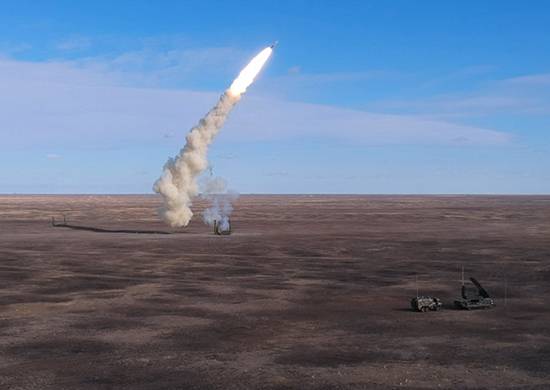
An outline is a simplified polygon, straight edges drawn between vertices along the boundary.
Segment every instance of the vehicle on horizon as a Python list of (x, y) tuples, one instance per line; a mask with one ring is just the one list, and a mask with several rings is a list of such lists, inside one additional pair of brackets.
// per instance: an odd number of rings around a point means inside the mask
[(470, 295), (467, 291), (463, 281), (461, 292), (462, 298), (454, 301), (456, 307), (462, 309), (468, 310), (485, 309), (493, 308), (495, 305), (494, 301), (487, 292), (475, 278), (471, 277), (470, 281), (474, 284), (478, 291), (477, 295)]

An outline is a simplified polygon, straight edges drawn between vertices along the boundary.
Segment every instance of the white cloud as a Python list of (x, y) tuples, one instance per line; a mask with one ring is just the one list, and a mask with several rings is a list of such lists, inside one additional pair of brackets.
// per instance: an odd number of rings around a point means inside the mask
[[(120, 73), (115, 75), (106, 70), (110, 65), (102, 67), (62, 62), (33, 63), (10, 60), (0, 60), (0, 84), (3, 92), (0, 96), (0, 116), (3, 122), (0, 134), (3, 146), (25, 147), (32, 145), (54, 147), (60, 145), (74, 147), (106, 147), (116, 145), (166, 143), (166, 129), (174, 129), (175, 136), (183, 139), (189, 128), (217, 101), (218, 93), (120, 86)], [(472, 144), (493, 145), (508, 142), (509, 136), (505, 133), (478, 127), (460, 125), (442, 121), (421, 119), (413, 116), (381, 114), (331, 106), (293, 102), (268, 98), (256, 98), (252, 92), (236, 109), (222, 133), (222, 137), (238, 142), (273, 140), (328, 140), (342, 142), (368, 144)]]

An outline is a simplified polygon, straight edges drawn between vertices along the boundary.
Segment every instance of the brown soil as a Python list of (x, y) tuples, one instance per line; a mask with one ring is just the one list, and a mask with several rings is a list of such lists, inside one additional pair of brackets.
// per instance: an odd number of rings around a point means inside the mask
[[(235, 207), (232, 236), (214, 236), (197, 215), (188, 228), (174, 232), (156, 217), (158, 198), (151, 196), (0, 196), (0, 389), (276, 389), (497, 388), (550, 389), (550, 197), (292, 196), (241, 196)], [(460, 295), (460, 269), (463, 264), (467, 276), (476, 276), (497, 301), (496, 309), (470, 312), (452, 309), (452, 301)], [(416, 295), (415, 274), (421, 294), (439, 296), (447, 305), (441, 312), (416, 313), (409, 310), (409, 300)], [(51, 226), (49, 217), (65, 215), (74, 229)]]

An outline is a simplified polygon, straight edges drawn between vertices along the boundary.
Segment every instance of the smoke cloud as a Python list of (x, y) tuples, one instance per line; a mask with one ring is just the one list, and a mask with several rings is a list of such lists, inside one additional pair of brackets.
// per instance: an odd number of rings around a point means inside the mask
[(240, 99), (240, 95), (234, 96), (226, 92), (220, 98), (217, 104), (208, 113), (190, 132), (186, 138), (186, 143), (184, 147), (175, 158), (170, 158), (165, 165), (162, 176), (154, 183), (154, 191), (162, 195), (164, 204), (160, 211), (163, 218), (170, 226), (175, 227), (187, 226), (193, 215), (190, 207), (193, 199), (198, 193), (197, 177), (208, 167), (207, 154), (208, 148), (223, 125), (230, 111)]
[(221, 230), (227, 230), (229, 227), (229, 219), (233, 209), (232, 203), (239, 197), (238, 193), (228, 189), (227, 183), (222, 177), (208, 177), (202, 182), (201, 195), (205, 199), (209, 201), (210, 206), (203, 211), (203, 221), (207, 224), (211, 226), (217, 221)]
[(190, 221), (193, 215), (190, 207), (194, 197), (198, 195), (197, 177), (208, 167), (207, 154), (208, 148), (223, 125), (229, 113), (255, 78), (269, 58), (272, 52), (272, 46), (264, 49), (252, 59), (248, 65), (242, 70), (226, 92), (220, 98), (217, 104), (199, 122), (186, 137), (186, 143), (184, 147), (175, 158), (170, 158), (165, 165), (162, 175), (155, 183), (153, 189), (163, 197), (163, 206), (160, 211), (162, 217), (172, 227), (186, 226)]

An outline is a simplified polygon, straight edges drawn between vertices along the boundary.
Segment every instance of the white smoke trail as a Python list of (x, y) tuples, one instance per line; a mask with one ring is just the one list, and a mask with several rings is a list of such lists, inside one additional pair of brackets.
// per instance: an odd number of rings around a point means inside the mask
[(208, 167), (207, 156), (208, 147), (218, 133), (232, 109), (260, 71), (269, 58), (272, 52), (272, 47), (267, 47), (254, 57), (233, 82), (230, 87), (220, 98), (218, 102), (198, 124), (189, 133), (186, 138), (186, 143), (184, 147), (175, 158), (170, 158), (165, 165), (162, 176), (155, 183), (153, 189), (163, 197), (163, 206), (161, 210), (161, 215), (166, 222), (173, 227), (187, 226), (193, 215), (190, 207), (193, 199), (198, 193), (197, 176)]
[(164, 220), (173, 227), (187, 226), (193, 215), (190, 208), (192, 200), (198, 193), (198, 187), (196, 181), (197, 176), (207, 168), (207, 151), (208, 147), (223, 125), (228, 114), (241, 97), (224, 93), (216, 105), (190, 132), (186, 138), (186, 143), (184, 147), (175, 158), (170, 158), (165, 165), (162, 176), (157, 180), (153, 190), (162, 195), (164, 203), (161, 213)]
[(228, 189), (226, 181), (220, 177), (207, 177), (201, 184), (201, 196), (210, 202), (210, 207), (209, 207), (203, 211), (203, 221), (210, 226), (214, 226), (214, 223), (217, 222), (222, 230), (227, 230), (229, 227), (229, 219), (233, 209), (232, 203), (239, 197), (238, 193)]

